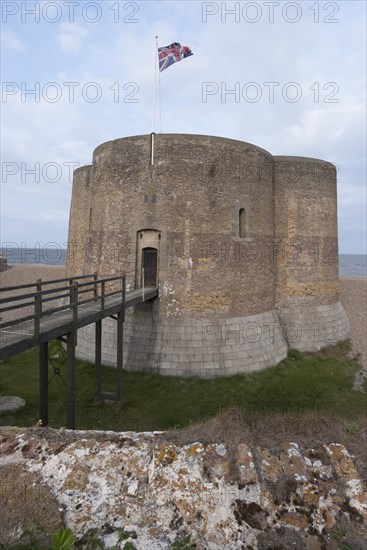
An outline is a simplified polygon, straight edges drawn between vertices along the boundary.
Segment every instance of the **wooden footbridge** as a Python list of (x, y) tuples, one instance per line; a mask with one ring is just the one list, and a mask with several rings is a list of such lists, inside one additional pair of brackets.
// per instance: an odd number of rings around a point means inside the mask
[[(158, 291), (156, 287), (149, 287), (126, 291), (125, 274), (106, 278), (98, 278), (97, 273), (49, 281), (38, 280), (37, 283), (0, 288), (0, 317), (5, 313), (14, 319), (0, 323), (0, 361), (35, 346), (39, 346), (39, 414), (43, 426), (48, 425), (48, 389), (49, 381), (48, 367), (49, 363), (48, 344), (50, 340), (58, 339), (66, 344), (67, 360), (67, 390), (66, 425), (69, 429), (75, 429), (75, 348), (77, 344), (77, 330), (95, 322), (95, 377), (96, 385), (95, 394), (97, 398), (121, 401), (122, 395), (123, 343), (123, 325), (125, 318), (125, 309), (157, 297)], [(102, 392), (101, 367), (102, 345), (102, 320), (107, 317), (115, 319), (117, 323), (117, 348), (116, 393)]]

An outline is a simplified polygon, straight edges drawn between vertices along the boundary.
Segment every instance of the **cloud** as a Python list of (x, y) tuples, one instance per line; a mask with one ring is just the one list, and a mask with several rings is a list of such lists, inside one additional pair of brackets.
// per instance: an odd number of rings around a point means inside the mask
[[(3, 39), (8, 57), (6, 81), (24, 82), (31, 91), (38, 80), (42, 90), (47, 82), (57, 82), (62, 89), (62, 98), (54, 104), (41, 96), (39, 104), (29, 95), (24, 103), (21, 94), (9, 95), (2, 107), (2, 129), (8, 135), (2, 144), (4, 160), (34, 165), (37, 161), (44, 165), (74, 161), (83, 164), (91, 162), (93, 149), (102, 142), (121, 137), (149, 133), (152, 129), (152, 99), (155, 34), (159, 35), (159, 46), (177, 41), (192, 48), (194, 56), (175, 65), (161, 74), (162, 132), (208, 134), (247, 141), (277, 154), (322, 158), (339, 165), (338, 178), (340, 237), (342, 243), (353, 242), (356, 249), (362, 246), (365, 162), (364, 157), (365, 121), (364, 35), (365, 3), (350, 1), (339, 4), (338, 23), (328, 25), (322, 21), (331, 13), (332, 4), (325, 10), (320, 2), (320, 23), (315, 23), (316, 2), (302, 2), (302, 19), (293, 25), (282, 20), (282, 6), (276, 7), (274, 24), (268, 21), (268, 10), (263, 5), (261, 21), (252, 25), (242, 18), (238, 24), (230, 14), (223, 24), (220, 12), (203, 23), (201, 2), (140, 2), (135, 24), (124, 22), (129, 10), (121, 9), (119, 22), (115, 24), (112, 3), (103, 3), (102, 19), (93, 25), (80, 18), (73, 23), (64, 21), (56, 27), (44, 21), (36, 25), (8, 23)], [(65, 217), (71, 197), (71, 186), (66, 167), (65, 177), (56, 184), (44, 181), (32, 186), (32, 174), (27, 178), (28, 184), (23, 184), (18, 174), (2, 186), (7, 208), (3, 234), (10, 240), (31, 233), (34, 241), (42, 237), (42, 212), (54, 219), (60, 213), (57, 223), (48, 219), (54, 230), (65, 236), (68, 222)], [(242, 89), (248, 82), (256, 82), (261, 87), (262, 97), (255, 104), (243, 97)], [(282, 92), (284, 86), (293, 80), (302, 88), (302, 97), (295, 103), (286, 100)], [(202, 82), (215, 82), (220, 91), (203, 102)], [(99, 102), (88, 102), (87, 84), (95, 82), (102, 92)], [(238, 81), (241, 88), (241, 97), (221, 96), (221, 82), (230, 91)], [(336, 82), (338, 103), (324, 102), (332, 88), (323, 89), (330, 82)], [(77, 82), (74, 102), (70, 102), (65, 82)], [(279, 82), (272, 103), (265, 82)], [(136, 83), (136, 102), (129, 102), (129, 83)], [(27, 53), (14, 57), (9, 50), (22, 51), (27, 44)], [(157, 95), (157, 131), (159, 131), (160, 102)], [(218, 2), (219, 9), (226, 9), (226, 3)], [(88, 95), (93, 96), (92, 86)]]
[(89, 35), (89, 31), (83, 27), (75, 23), (64, 22), (60, 25), (60, 29), (58, 35), (58, 40), (61, 47), (61, 50), (68, 54), (75, 54), (79, 53), (82, 49), (83, 44), (84, 40)]
[(12, 30), (3, 27), (1, 34), (1, 44), (4, 49), (12, 50), (20, 52), (25, 50), (26, 46), (24, 42), (18, 38)]

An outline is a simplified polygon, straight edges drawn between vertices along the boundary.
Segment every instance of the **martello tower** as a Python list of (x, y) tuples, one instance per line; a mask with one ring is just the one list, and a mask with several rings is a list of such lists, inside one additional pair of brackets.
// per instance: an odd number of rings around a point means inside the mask
[[(126, 369), (149, 370), (166, 374), (216, 376), (261, 369), (276, 363), (285, 357), (289, 347), (304, 350), (315, 350), (347, 337), (349, 324), (339, 300), (336, 193), (336, 174), (334, 165), (320, 160), (296, 157), (277, 157), (249, 143), (209, 136), (161, 134), (124, 138), (102, 144), (94, 151), (92, 164), (75, 170), (69, 232), (68, 276), (97, 271), (99, 275), (127, 272), (127, 288), (141, 287), (144, 267), (145, 285), (157, 285), (160, 297), (128, 311), (125, 326), (124, 361)], [(103, 331), (103, 363), (114, 364), (116, 355), (115, 326), (113, 321), (105, 320)], [(78, 355), (93, 360), (93, 327), (78, 335)]]

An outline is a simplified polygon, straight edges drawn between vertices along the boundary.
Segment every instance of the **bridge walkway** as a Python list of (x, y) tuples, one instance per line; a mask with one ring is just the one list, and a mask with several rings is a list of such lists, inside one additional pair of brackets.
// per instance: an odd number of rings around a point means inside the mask
[[(96, 333), (95, 344), (96, 385), (96, 397), (121, 401), (122, 397), (123, 327), (125, 316), (125, 309), (155, 298), (159, 294), (156, 286), (125, 291), (125, 274), (106, 278), (98, 278), (97, 273), (56, 280), (46, 281), (40, 280), (32, 284), (0, 288), (0, 313), (14, 318), (0, 323), (0, 361), (39, 345), (40, 413), (41, 425), (48, 425), (48, 341), (58, 338), (66, 344), (67, 352), (67, 427), (73, 429), (75, 425), (75, 348), (77, 344), (77, 330), (95, 322)], [(117, 321), (117, 350), (116, 393), (102, 392), (101, 387), (102, 319), (110, 317)], [(26, 313), (21, 316), (17, 315), (21, 309)]]

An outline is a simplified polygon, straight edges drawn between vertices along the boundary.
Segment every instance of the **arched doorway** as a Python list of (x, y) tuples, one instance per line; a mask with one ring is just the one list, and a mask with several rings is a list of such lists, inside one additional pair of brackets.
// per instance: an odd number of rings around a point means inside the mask
[(158, 253), (157, 249), (151, 247), (147, 247), (142, 250), (142, 267), (144, 270), (144, 282), (145, 286), (157, 286), (157, 273)]

